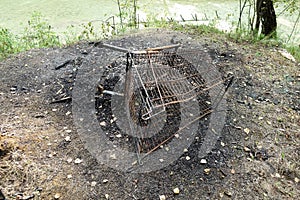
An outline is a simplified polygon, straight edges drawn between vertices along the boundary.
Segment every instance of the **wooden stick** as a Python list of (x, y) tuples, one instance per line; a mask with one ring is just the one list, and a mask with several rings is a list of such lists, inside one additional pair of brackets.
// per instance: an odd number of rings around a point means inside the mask
[(56, 100), (52, 101), (51, 104), (54, 103), (60, 103), (73, 99), (70, 97), (66, 97)]

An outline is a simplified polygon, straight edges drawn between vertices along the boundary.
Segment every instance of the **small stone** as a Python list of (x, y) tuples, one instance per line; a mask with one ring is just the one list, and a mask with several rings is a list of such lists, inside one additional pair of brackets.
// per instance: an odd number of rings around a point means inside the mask
[(159, 195), (159, 200), (166, 200), (166, 196), (164, 195)]
[(190, 160), (191, 158), (188, 156), (186, 156), (186, 160)]
[(261, 117), (258, 117), (259, 120), (263, 120), (264, 118), (260, 116)]
[(105, 198), (108, 199), (109, 199), (109, 195), (107, 194), (105, 194)]
[(57, 109), (52, 109), (53, 112), (57, 111)]
[(175, 134), (175, 136), (174, 134), (175, 138), (179, 138), (179, 134)]
[(95, 187), (97, 183), (96, 181), (92, 181), (91, 184), (92, 187)]
[(228, 191), (226, 191), (223, 193), (229, 197), (231, 197), (232, 196), (232, 192)]
[(299, 178), (295, 177), (295, 179), (294, 179), (296, 183), (299, 183)]
[(58, 193), (56, 193), (54, 197), (55, 199), (59, 199), (61, 195)]
[(67, 133), (71, 133), (73, 131), (68, 129), (66, 131)]
[(249, 128), (245, 128), (244, 131), (247, 135), (248, 134), (250, 133), (250, 129)]
[(278, 173), (276, 173), (275, 176), (277, 178), (281, 178), (280, 174)]
[(221, 142), (221, 146), (223, 146), (224, 148), (225, 144), (224, 142), (223, 142)]
[(163, 159), (159, 159), (160, 162), (164, 162), (164, 160)]
[(115, 117), (109, 121), (111, 122), (109, 123), (112, 123), (116, 121), (118, 119)]
[(117, 159), (116, 154), (111, 154), (110, 157), (111, 159), (116, 160)]
[(66, 114), (66, 116), (70, 115), (71, 113), (69, 110)]
[(201, 159), (200, 162), (202, 164), (207, 164), (207, 160), (205, 159)]
[(68, 158), (67, 161), (69, 163), (70, 163), (74, 160), (72, 158)]
[(179, 188), (174, 188), (173, 190), (174, 194), (179, 194), (180, 192)]
[(231, 174), (235, 174), (235, 170), (233, 169), (231, 169)]
[(68, 141), (72, 141), (71, 140), (70, 136), (66, 136), (65, 139), (65, 141), (70, 142)]
[(67, 176), (68, 179), (72, 178), (72, 175), (70, 174), (68, 175)]
[[(30, 195), (20, 197), (20, 199), (26, 200), (31, 199), (35, 198), (34, 197), (34, 194)], [(19, 199), (18, 197), (17, 199)]]
[(78, 158), (76, 158), (74, 162), (76, 163), (74, 164), (78, 164), (82, 163), (82, 160)]
[(204, 170), (205, 174), (209, 174), (211, 170), (212, 169), (207, 168), (205, 169)]
[(135, 161), (131, 164), (134, 165), (135, 165), (139, 162)]
[(224, 193), (219, 193), (219, 195), (222, 199), (224, 197)]
[(250, 152), (251, 150), (251, 149), (245, 146), (244, 149), (245, 152)]
[(106, 122), (105, 121), (101, 121), (103, 122), (100, 122), (100, 126), (106, 126)]
[(188, 152), (188, 149), (185, 148), (183, 151), (184, 153)]
[(101, 182), (106, 183), (108, 182), (108, 179), (105, 179)]
[(121, 138), (123, 136), (121, 134), (117, 134), (116, 136), (117, 138)]

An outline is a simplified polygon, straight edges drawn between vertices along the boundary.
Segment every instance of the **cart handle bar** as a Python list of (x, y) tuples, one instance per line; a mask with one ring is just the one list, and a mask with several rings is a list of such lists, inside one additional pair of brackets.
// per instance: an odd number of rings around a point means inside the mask
[(116, 46), (104, 43), (101, 42), (99, 46), (102, 48), (107, 48), (118, 51), (126, 53), (139, 54), (158, 53), (156, 52), (161, 51), (163, 50), (175, 48), (175, 52), (181, 45), (182, 44), (177, 44), (164, 46), (151, 48), (147, 48), (146, 50), (132, 51), (131, 50)]

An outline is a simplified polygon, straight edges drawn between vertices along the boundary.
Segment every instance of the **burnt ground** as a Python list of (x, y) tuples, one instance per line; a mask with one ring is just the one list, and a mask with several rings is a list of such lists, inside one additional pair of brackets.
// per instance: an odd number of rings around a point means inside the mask
[[(202, 35), (192, 30), (184, 35), (188, 38), (193, 38), (205, 48), (210, 59), (223, 74), (233, 74), (235, 78), (227, 93), (227, 111), (226, 122), (216, 146), (205, 158), (207, 163), (202, 165), (193, 153), (194, 144), (177, 160), (170, 165), (158, 171), (140, 174), (128, 173), (113, 169), (99, 163), (85, 148), (73, 123), (72, 112), (72, 88), (77, 73), (85, 59), (90, 58), (91, 51), (96, 51), (95, 43), (84, 42), (64, 48), (38, 49), (18, 54), (0, 62), (0, 103), (1, 107), (0, 118), (0, 189), (7, 199), (159, 199), (159, 195), (165, 195), (166, 199), (296, 199), (300, 194), (299, 184), (300, 174), (299, 158), (300, 150), (299, 142), (300, 138), (300, 77), (299, 64), (289, 60), (279, 53), (280, 48), (261, 46), (235, 42), (219, 35)], [(156, 44), (150, 35), (160, 34), (160, 40), (167, 43), (178, 33), (164, 30), (154, 30), (136, 35), (141, 38), (145, 37), (147, 45)], [(130, 43), (130, 36), (125, 36), (115, 39), (121, 43), (125, 40)], [(179, 188), (179, 195), (173, 192), (174, 188)], [(186, 161), (187, 155), (192, 158)]]

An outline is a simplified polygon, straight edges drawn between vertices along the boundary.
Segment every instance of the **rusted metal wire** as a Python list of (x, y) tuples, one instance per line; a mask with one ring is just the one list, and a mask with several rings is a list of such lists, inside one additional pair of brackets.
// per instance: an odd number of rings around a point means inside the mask
[[(210, 115), (217, 106), (219, 99), (215, 98), (213, 103), (210, 94), (211, 90), (216, 87), (226, 87), (226, 82), (232, 82), (231, 77), (227, 78), (217, 77), (209, 75), (212, 68), (207, 68), (200, 71), (190, 61), (197, 52), (195, 50), (180, 52), (178, 50), (180, 44), (171, 45), (134, 51), (124, 48), (108, 44), (100, 43), (101, 47), (122, 52), (126, 54), (126, 58), (124, 90), (125, 111), (129, 127), (124, 128), (133, 139), (137, 156), (138, 163), (142, 165), (142, 158), (155, 151), (161, 146), (167, 144), (176, 134), (180, 134), (183, 130), (188, 129), (190, 125)], [(121, 93), (104, 90), (108, 94), (119, 94)], [(218, 98), (222, 98), (224, 94), (217, 94)], [(219, 89), (220, 93), (227, 90)], [(125, 66), (120, 63), (120, 68)], [(189, 117), (189, 120), (183, 119)]]

